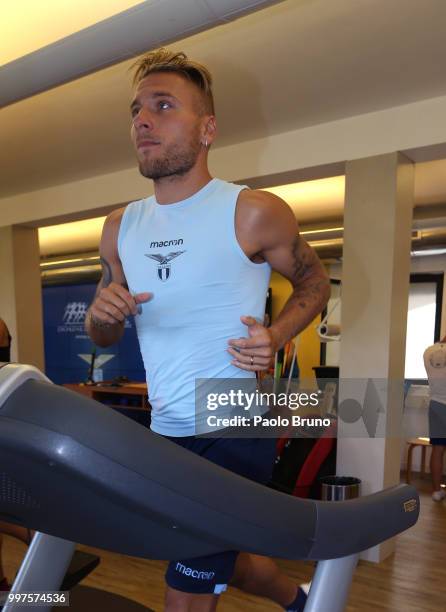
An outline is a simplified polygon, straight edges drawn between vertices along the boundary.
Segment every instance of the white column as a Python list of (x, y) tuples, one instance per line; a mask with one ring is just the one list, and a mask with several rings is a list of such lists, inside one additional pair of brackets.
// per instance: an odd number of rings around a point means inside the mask
[(44, 371), (44, 350), (41, 282), (39, 265), (40, 259), (37, 229), (17, 226), (7, 226), (0, 228), (0, 277), (1, 281), (0, 302), (0, 315), (6, 323), (12, 337), (11, 360), (33, 365)]
[[(405, 344), (408, 296), (410, 277), (410, 253), (414, 181), (414, 166), (408, 159), (399, 153), (382, 155), (348, 162), (346, 166), (346, 183), (342, 285), (342, 335), (340, 361), (340, 404), (342, 417), (342, 400), (348, 397), (363, 401), (368, 378), (402, 383), (404, 377)], [(399, 483), (401, 437), (399, 421), (403, 406), (402, 384), (387, 390), (384, 384), (372, 403), (381, 404), (383, 411), (377, 420), (376, 437), (371, 438), (363, 418), (354, 423), (341, 422), (337, 456), (337, 475), (353, 475), (362, 479), (362, 490), (365, 495)], [(393, 551), (394, 542), (390, 541), (365, 553), (364, 558), (373, 561), (381, 561)], [(374, 429), (373, 407), (369, 425)], [(356, 412), (354, 403), (350, 407), (350, 413)]]

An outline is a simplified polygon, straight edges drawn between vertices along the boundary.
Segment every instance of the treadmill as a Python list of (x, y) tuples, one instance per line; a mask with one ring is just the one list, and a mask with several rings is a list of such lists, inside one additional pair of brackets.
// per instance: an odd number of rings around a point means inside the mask
[[(374, 494), (347, 501), (329, 502), (297, 498), (268, 488), (213, 464), (95, 401), (53, 384), (36, 367), (17, 364), (0, 364), (0, 519), (37, 530), (10, 592), (58, 591), (77, 543), (143, 558), (173, 560), (235, 550), (288, 559), (318, 561), (304, 612), (342, 612), (345, 607), (352, 578), (360, 553), (408, 529), (416, 523), (419, 513), (419, 499), (415, 488), (408, 485), (395, 486)], [(2, 612), (30, 610), (16, 603), (6, 603)], [(51, 606), (38, 606), (41, 612), (49, 611)]]

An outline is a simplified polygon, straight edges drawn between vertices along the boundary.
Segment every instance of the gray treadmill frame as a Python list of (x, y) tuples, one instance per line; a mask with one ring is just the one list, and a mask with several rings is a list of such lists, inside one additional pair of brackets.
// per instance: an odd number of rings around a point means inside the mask
[[(36, 533), (30, 545), (11, 589), (11, 593), (39, 592), (44, 591), (58, 591), (75, 549), (75, 543), (45, 534)], [(332, 612), (343, 612), (347, 602), (354, 572), (360, 555), (351, 555), (340, 559), (318, 561), (305, 607), (305, 612), (322, 612), (328, 610)], [(31, 606), (7, 602), (3, 608), (3, 612), (27, 612)], [(37, 607), (42, 612), (51, 612), (53, 605)]]
[[(12, 587), (11, 592), (28, 592), (55, 591), (59, 589), (75, 548), (75, 543), (37, 531), (30, 545)], [(354, 572), (359, 558), (359, 554), (353, 554), (335, 559), (323, 560), (318, 562), (305, 608), (305, 612), (321, 612), (328, 609), (332, 612), (344, 612)], [(10, 396), (26, 381), (30, 379), (51, 382), (34, 367), (9, 364), (6, 368), (0, 363), (0, 387), (2, 394), (0, 401), (0, 409), (5, 400)], [(29, 605), (25, 606), (14, 602), (7, 602), (2, 611), (7, 612), (29, 609)], [(37, 606), (43, 612), (49, 612), (53, 606)]]

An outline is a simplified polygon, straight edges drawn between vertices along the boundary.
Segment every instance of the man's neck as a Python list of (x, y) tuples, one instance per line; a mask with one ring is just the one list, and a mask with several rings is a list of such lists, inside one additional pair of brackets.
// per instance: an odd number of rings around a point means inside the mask
[(160, 204), (166, 205), (184, 200), (192, 196), (205, 186), (212, 178), (207, 168), (200, 172), (191, 172), (184, 175), (170, 176), (154, 181), (154, 186), (156, 201)]

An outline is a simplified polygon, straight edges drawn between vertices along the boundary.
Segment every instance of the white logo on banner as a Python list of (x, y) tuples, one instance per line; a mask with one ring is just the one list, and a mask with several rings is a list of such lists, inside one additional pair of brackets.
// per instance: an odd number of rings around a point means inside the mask
[(88, 303), (81, 301), (77, 302), (70, 302), (66, 304), (62, 319), (63, 323), (62, 325), (58, 325), (57, 330), (58, 333), (77, 332), (84, 332), (84, 325), (88, 307)]
[(75, 324), (84, 323), (87, 311), (87, 302), (71, 302), (66, 305), (65, 310), (63, 317), (63, 322), (67, 324)]
[[(96, 356), (95, 361), (95, 369), (99, 369), (101, 368), (112, 359), (116, 356), (113, 354), (103, 354), (101, 355)], [(90, 354), (78, 354), (78, 356), (90, 365), (91, 363), (92, 355)]]

